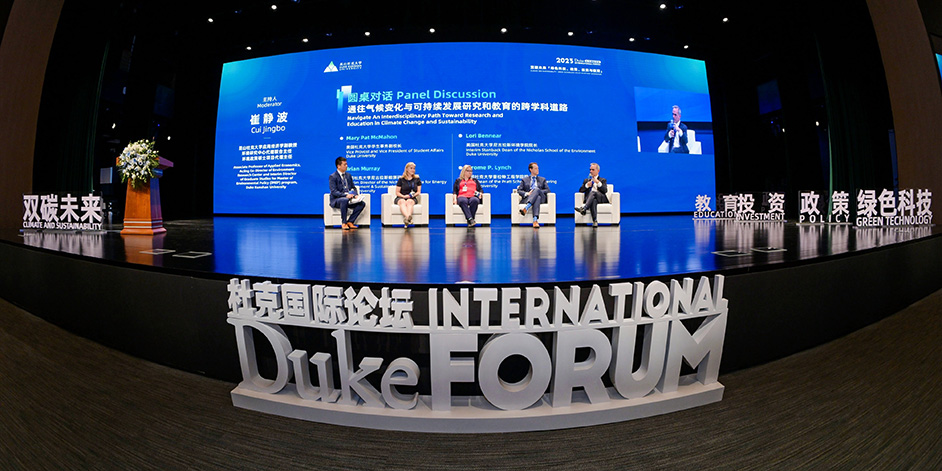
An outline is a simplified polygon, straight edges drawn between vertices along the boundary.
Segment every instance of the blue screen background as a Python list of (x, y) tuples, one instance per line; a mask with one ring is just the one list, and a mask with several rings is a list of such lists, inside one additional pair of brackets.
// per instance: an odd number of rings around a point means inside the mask
[[(675, 103), (683, 109), (683, 122), (709, 125), (711, 118), (705, 64), (698, 60), (618, 50), (568, 46), (503, 43), (431, 43), (359, 47), (279, 55), (223, 64), (217, 122), (214, 177), (214, 212), (220, 214), (287, 214), (320, 215), (336, 156), (347, 156), (350, 173), (362, 191), (372, 193), (372, 214), (379, 214), (380, 195), (401, 176), (406, 162), (415, 162), (431, 214), (444, 214), (443, 193), (449, 193), (462, 165), (469, 163), (492, 200), (494, 214), (510, 213), (510, 196), (533, 160), (558, 196), (558, 212), (566, 212), (592, 161), (600, 164), (601, 174), (621, 195), (622, 213), (692, 211), (697, 194), (715, 195), (712, 129), (698, 130), (697, 140), (703, 142), (703, 155), (665, 154), (656, 152)], [(491, 97), (435, 98), (435, 91), (484, 92)], [(350, 126), (356, 122), (369, 122), (370, 126)], [(469, 110), (444, 110), (455, 105)]]

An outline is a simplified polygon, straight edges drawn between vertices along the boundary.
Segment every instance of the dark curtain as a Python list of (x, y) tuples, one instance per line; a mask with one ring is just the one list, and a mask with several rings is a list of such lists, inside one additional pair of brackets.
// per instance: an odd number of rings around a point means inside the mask
[[(820, 7), (833, 10), (819, 16), (816, 38), (826, 96), (830, 152), (832, 189), (853, 192), (858, 189), (878, 189), (894, 187), (892, 152), (889, 133), (894, 126), (883, 66), (871, 19), (865, 3), (855, 2), (851, 5), (832, 5), (825, 2)], [(828, 21), (836, 17), (843, 23), (858, 26), (851, 31), (829, 27)]]
[(96, 180), (94, 158), (99, 98), (105, 63), (108, 54), (107, 15), (99, 9), (85, 6), (76, 6), (76, 2), (66, 2), (55, 36), (46, 72), (37, 129), (33, 176), (33, 191), (37, 193), (60, 193), (87, 194), (93, 190)]

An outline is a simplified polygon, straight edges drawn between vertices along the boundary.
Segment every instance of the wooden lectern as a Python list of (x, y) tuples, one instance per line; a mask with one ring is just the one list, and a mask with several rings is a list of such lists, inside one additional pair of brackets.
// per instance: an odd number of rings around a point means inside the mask
[(159, 178), (163, 175), (163, 170), (174, 166), (172, 162), (158, 156), (158, 166), (155, 171), (156, 176), (150, 180), (148, 184), (136, 189), (130, 182), (127, 186), (127, 193), (124, 220), (124, 227), (120, 234), (143, 235), (152, 235), (167, 232), (162, 223), (162, 219), (159, 186)]

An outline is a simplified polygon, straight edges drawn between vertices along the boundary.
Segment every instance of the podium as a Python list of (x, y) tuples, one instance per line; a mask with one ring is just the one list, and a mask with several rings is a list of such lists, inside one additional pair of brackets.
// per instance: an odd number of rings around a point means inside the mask
[(159, 179), (163, 174), (163, 170), (173, 167), (173, 162), (158, 156), (158, 166), (155, 172), (156, 176), (150, 180), (147, 185), (137, 188), (129, 183), (127, 187), (127, 192), (124, 221), (124, 227), (120, 234), (124, 235), (152, 235), (166, 232), (162, 220), (159, 186)]

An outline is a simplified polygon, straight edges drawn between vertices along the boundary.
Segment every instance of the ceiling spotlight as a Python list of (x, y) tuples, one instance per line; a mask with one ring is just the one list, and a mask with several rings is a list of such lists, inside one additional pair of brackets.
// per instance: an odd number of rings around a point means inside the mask
[(273, 4), (272, 6), (271, 4), (271, 9), (273, 10), (277, 10), (277, 5)]
[(689, 49), (689, 45), (685, 45), (684, 44), (683, 49), (687, 50), (685, 49)]
[(367, 32), (364, 32), (364, 35), (368, 37), (369, 37), (371, 33), (369, 31), (365, 31)]
[(111, 127), (111, 129), (115, 129), (116, 125), (116, 123), (113, 123)]
[(207, 20), (209, 23), (213, 23), (214, 22), (213, 18), (208, 18), (208, 20)]
[(664, 3), (660, 4), (659, 8), (662, 10), (666, 9), (667, 7), (668, 6)]
[(308, 43), (309, 41), (309, 39), (307, 38), (303, 38), (302, 41), (304, 43)]
[(725, 23), (727, 23), (729, 21), (728, 17), (725, 17), (721, 20)]
[(502, 33), (502, 34), (507, 32), (507, 28), (501, 28), (500, 32)]
[(568, 37), (569, 35), (570, 37), (574, 35), (575, 34), (571, 31), (567, 33)]
[(168, 135), (167, 138), (168, 141), (171, 140), (171, 136)]
[(252, 49), (252, 47), (251, 46), (247, 46), (246, 49), (247, 51), (251, 51)]
[(431, 33), (435, 33), (435, 28), (430, 28), (429, 31)]
[(635, 40), (635, 38), (634, 37), (630, 37), (629, 40), (629, 42), (634, 42)]
[(818, 121), (816, 121), (815, 124), (816, 126), (820, 126), (820, 122)]

